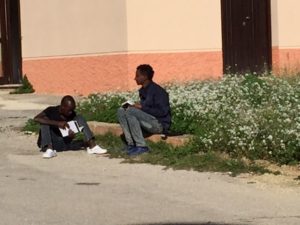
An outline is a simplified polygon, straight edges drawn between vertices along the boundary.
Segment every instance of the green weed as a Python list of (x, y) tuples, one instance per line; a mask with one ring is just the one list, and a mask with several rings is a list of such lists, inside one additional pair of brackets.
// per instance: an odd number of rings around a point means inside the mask
[(20, 94), (31, 93), (35, 92), (35, 91), (32, 85), (28, 79), (26, 75), (25, 74), (22, 80), (22, 85), (14, 91), (10, 92), (10, 94)]
[(143, 154), (136, 157), (129, 157), (123, 149), (125, 145), (120, 138), (111, 134), (107, 134), (105, 135), (97, 136), (97, 142), (109, 149), (110, 158), (122, 158), (124, 159), (123, 163), (146, 163), (154, 165), (163, 165), (166, 169), (170, 168), (178, 170), (191, 170), (198, 171), (229, 172), (230, 175), (235, 176), (241, 173), (247, 173), (252, 172), (258, 174), (269, 173), (270, 171), (253, 163), (247, 164), (241, 160), (225, 157), (221, 154), (216, 152), (196, 153), (190, 146), (174, 147), (163, 142), (154, 143), (149, 141), (147, 142), (150, 147), (151, 151), (148, 153)]
[[(155, 157), (157, 161), (161, 160), (173, 166), (180, 166), (179, 158), (185, 159), (189, 157), (201, 161), (202, 153), (206, 154), (218, 152), (227, 154), (233, 158), (240, 158), (245, 157), (251, 160), (262, 159), (281, 164), (298, 164), (300, 159), (300, 76), (278, 77), (270, 75), (262, 76), (247, 74), (243, 76), (227, 76), (218, 81), (195, 81), (182, 84), (170, 84), (165, 87), (169, 93), (172, 112), (172, 120), (171, 133), (194, 134), (193, 140), (185, 149), (165, 150), (170, 148), (165, 145), (160, 154), (155, 155), (155, 148), (150, 157)], [(117, 122), (116, 113), (122, 102), (129, 99), (139, 100), (136, 92), (114, 93), (91, 95), (78, 104), (78, 112), (89, 120), (105, 122)], [(165, 155), (161, 159), (161, 154)]]
[(25, 131), (34, 133), (38, 133), (40, 128), (40, 127), (39, 123), (35, 122), (33, 119), (29, 119), (26, 123), (22, 130)]

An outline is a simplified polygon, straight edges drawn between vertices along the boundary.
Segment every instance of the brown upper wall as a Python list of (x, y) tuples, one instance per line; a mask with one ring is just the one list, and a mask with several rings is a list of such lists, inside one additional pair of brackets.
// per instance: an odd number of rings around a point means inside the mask
[(221, 20), (221, 11), (220, 0), (127, 0), (127, 15), (128, 37), (128, 51), (132, 52), (147, 51), (145, 52), (153, 51), (157, 52), (164, 51), (168, 52), (173, 51), (221, 51), (222, 47)]
[(22, 39), (22, 45), (23, 57), (27, 58), (34, 57), (62, 56), (69, 55), (94, 54), (112, 52), (123, 52), (127, 50), (126, 17), (126, 4), (125, 0), (90, 0), (86, 1), (80, 0), (21, 0), (21, 17)]

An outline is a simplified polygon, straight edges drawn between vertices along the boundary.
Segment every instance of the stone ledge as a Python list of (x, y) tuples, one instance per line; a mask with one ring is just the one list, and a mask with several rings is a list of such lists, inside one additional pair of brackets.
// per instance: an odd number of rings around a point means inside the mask
[[(119, 124), (112, 123), (108, 123), (92, 121), (88, 121), (88, 123), (92, 131), (95, 135), (103, 135), (107, 133), (111, 133), (118, 136), (122, 134), (123, 132)], [(174, 146), (181, 146), (188, 142), (192, 135), (169, 136), (165, 139), (164, 140), (160, 134), (155, 134), (150, 136), (145, 139), (155, 142), (163, 141)]]
[(23, 85), (20, 84), (7, 84), (3, 85), (0, 85), (0, 90), (1, 94), (5, 93), (6, 94), (10, 94), (10, 92), (16, 91), (16, 90)]
[(3, 84), (5, 85), (0, 85), (0, 89), (16, 89), (22, 86), (22, 84)]

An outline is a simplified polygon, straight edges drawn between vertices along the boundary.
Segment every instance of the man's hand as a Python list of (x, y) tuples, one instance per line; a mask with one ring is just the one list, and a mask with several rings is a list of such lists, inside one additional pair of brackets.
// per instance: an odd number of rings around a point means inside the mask
[(63, 129), (68, 128), (69, 128), (69, 126), (67, 122), (65, 121), (58, 121), (57, 124), (58, 127)]
[(142, 109), (142, 105), (140, 103), (136, 103), (132, 106), (138, 109)]
[(70, 128), (69, 133), (69, 138), (74, 139), (75, 135), (75, 134)]

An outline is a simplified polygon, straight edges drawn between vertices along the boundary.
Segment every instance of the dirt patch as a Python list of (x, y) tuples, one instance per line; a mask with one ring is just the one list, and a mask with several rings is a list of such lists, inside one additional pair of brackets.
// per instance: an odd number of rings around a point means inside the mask
[(258, 175), (254, 174), (243, 175), (243, 178), (247, 178), (248, 179), (247, 183), (258, 183), (266, 185), (273, 185), (279, 187), (283, 187), (300, 188), (300, 169), (299, 165), (292, 166), (284, 165), (280, 166), (266, 161), (257, 161), (256, 163), (259, 165), (263, 166), (273, 172), (275, 173), (273, 174), (267, 173), (262, 175)]

